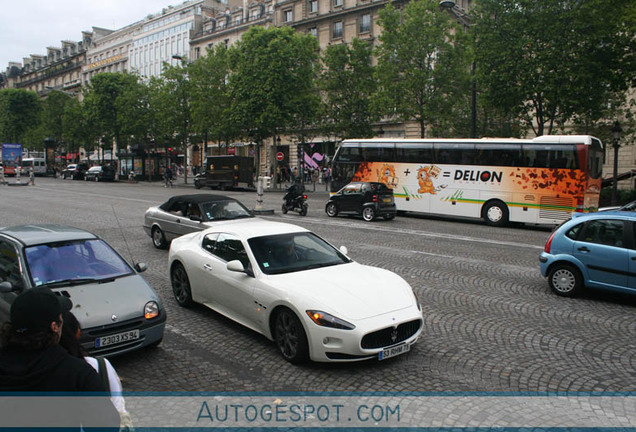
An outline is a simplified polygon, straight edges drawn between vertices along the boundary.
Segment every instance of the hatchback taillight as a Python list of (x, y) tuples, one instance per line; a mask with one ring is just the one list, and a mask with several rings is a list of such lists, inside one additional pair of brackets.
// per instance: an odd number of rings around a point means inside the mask
[(545, 245), (544, 250), (545, 253), (550, 253), (551, 248), (551, 244), (556, 232), (556, 230), (555, 229), (550, 235)]
[(306, 199), (309, 197), (307, 195), (303, 195), (303, 199), (307, 200)]

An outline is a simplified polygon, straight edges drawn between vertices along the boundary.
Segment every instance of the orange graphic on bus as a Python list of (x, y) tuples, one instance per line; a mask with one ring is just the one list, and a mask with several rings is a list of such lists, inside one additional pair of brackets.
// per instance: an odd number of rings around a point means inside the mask
[(427, 167), (422, 167), (418, 170), (417, 177), (419, 186), (418, 193), (425, 193), (436, 194), (436, 191), (433, 182), (430, 177), (431, 177), (431, 171), (433, 167), (429, 166)]

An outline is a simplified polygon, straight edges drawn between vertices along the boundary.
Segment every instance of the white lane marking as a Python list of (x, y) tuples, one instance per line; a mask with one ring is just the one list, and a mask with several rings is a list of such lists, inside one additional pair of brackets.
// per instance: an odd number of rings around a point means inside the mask
[[(398, 233), (408, 235), (414, 235), (433, 238), (438, 238), (455, 241), (460, 241), (519, 247), (540, 250), (544, 248), (543, 246), (497, 240), (493, 240), (481, 238), (440, 233), (408, 229), (394, 228), (388, 228), (369, 225), (353, 224), (349, 222), (343, 222), (335, 220), (330, 220), (326, 221), (321, 219), (303, 217), (303, 220), (323, 225), (337, 225), (362, 230), (378, 231), (390, 233)], [(129, 198), (84, 192), (81, 191), (72, 193), (94, 197), (98, 197), (117, 200), (123, 200), (153, 204), (157, 204), (157, 201), (153, 201)], [(267, 218), (274, 218), (297, 219), (297, 217), (287, 215), (275, 216), (260, 215), (260, 217)], [(59, 193), (58, 189), (39, 188), (42, 190), (48, 190)]]
[[(399, 228), (389, 228), (371, 225), (354, 224), (350, 223), (330, 220), (326, 221), (321, 219), (311, 218), (302, 219), (313, 223), (332, 226), (337, 225), (362, 230), (379, 231), (389, 233), (395, 233), (442, 239), (454, 241), (459, 241), (500, 245), (541, 250), (544, 248), (543, 246), (514, 242), (481, 238), (451, 234), (439, 233), (434, 232)], [(293, 216), (282, 216), (284, 218), (292, 220)]]
[[(96, 197), (117, 200), (121, 200), (137, 202), (144, 203), (155, 204), (159, 205), (160, 203), (155, 200), (146, 200), (134, 198), (128, 198), (120, 196), (114, 196), (78, 191), (72, 191), (71, 193), (74, 195), (84, 195), (92, 197)], [(54, 192), (60, 192), (60, 190), (58, 189), (41, 188), (40, 186), (39, 190), (42, 190)], [(64, 191), (68, 193), (70, 191)]]

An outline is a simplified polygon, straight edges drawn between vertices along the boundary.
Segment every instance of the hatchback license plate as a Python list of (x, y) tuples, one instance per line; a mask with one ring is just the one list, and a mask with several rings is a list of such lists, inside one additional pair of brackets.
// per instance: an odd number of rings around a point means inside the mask
[(410, 349), (410, 344), (405, 343), (391, 347), (385, 349), (379, 353), (379, 360), (383, 360), (389, 358), (408, 352)]
[(111, 345), (130, 341), (134, 340), (139, 339), (139, 330), (138, 329), (125, 332), (102, 337), (95, 339), (95, 347), (98, 348)]

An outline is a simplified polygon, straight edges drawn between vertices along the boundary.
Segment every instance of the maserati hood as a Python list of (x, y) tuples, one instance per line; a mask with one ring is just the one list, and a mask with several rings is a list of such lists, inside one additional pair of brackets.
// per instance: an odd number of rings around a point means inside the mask
[(280, 275), (275, 275), (268, 277), (278, 287), (284, 289), (295, 304), (302, 305), (310, 309), (321, 310), (335, 315), (342, 319), (349, 320), (361, 320), (411, 307), (416, 306), (416, 300), (411, 288), (401, 277), (389, 271), (352, 262), (345, 264)]

